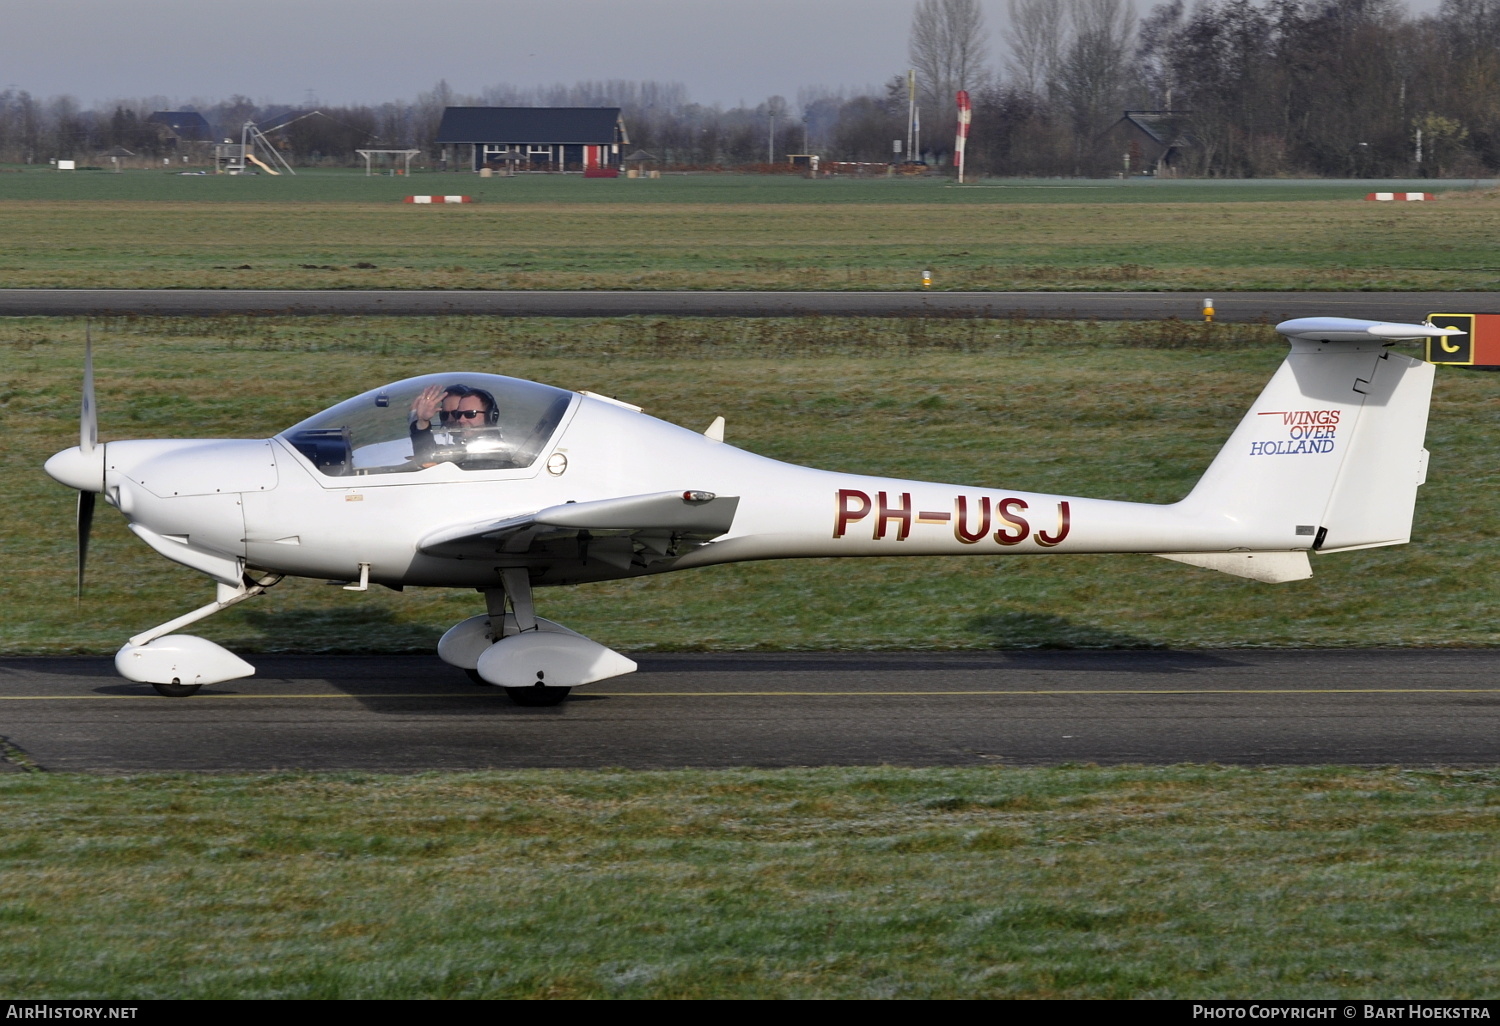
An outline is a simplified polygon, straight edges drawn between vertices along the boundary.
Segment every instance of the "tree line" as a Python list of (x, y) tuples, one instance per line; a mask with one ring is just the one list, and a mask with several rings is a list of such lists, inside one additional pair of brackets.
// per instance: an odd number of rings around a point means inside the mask
[(1401, 0), (1163, 0), (1140, 14), (1130, 0), (1008, 0), (1008, 25), (992, 35), (977, 0), (916, 0), (910, 29), (909, 56), (917, 93), (910, 95), (907, 69), (892, 69), (883, 87), (852, 90), (813, 87), (733, 109), (694, 103), (681, 83), (611, 80), (538, 87), (496, 85), (472, 95), (457, 93), (444, 82), (410, 100), (347, 106), (258, 104), (243, 96), (175, 108), (160, 96), (83, 107), (70, 96), (39, 99), (13, 86), (0, 93), (0, 163), (42, 163), (55, 158), (84, 160), (121, 146), (147, 160), (176, 159), (183, 150), (147, 120), (154, 110), (195, 109), (211, 124), (214, 140), (239, 139), (241, 124), (253, 120), (295, 165), (355, 165), (359, 148), (415, 148), (436, 159), (435, 135), (445, 106), (620, 106), (634, 149), (646, 150), (662, 167), (727, 168), (783, 163), (790, 153), (814, 153), (829, 161), (877, 165), (916, 160), (942, 168), (951, 157), (956, 90), (969, 90), (974, 110), (968, 153), (970, 170), (993, 175), (1101, 175), (1122, 171), (1119, 140), (1112, 132), (1126, 110), (1154, 111), (1155, 125), (1178, 140), (1179, 173), (1207, 176), (1475, 176), (1500, 169), (1500, 0), (1443, 0), (1435, 11), (1412, 13)]

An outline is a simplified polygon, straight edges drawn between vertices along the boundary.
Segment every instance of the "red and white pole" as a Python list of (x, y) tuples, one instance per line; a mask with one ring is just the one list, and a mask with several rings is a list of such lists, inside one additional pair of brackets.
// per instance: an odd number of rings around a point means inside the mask
[(964, 181), (966, 144), (971, 120), (971, 109), (968, 91), (958, 91), (956, 95), (958, 112), (957, 133), (955, 143), (955, 162), (958, 173), (958, 181), (961, 185)]

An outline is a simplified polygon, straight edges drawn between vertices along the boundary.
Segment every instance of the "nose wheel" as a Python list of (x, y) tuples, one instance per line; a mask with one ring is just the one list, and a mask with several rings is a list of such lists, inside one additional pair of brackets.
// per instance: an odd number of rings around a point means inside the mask
[(182, 684), (178, 678), (174, 678), (170, 683), (152, 683), (152, 687), (161, 695), (169, 697), (188, 697), (199, 691), (202, 684)]
[(563, 702), (571, 692), (571, 687), (538, 685), (527, 687), (505, 687), (504, 689), (510, 699), (518, 705), (525, 707), (541, 707), (554, 706)]

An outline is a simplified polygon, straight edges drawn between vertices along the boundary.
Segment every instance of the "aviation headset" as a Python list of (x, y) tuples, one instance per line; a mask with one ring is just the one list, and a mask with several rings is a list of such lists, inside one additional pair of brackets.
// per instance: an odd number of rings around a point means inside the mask
[(468, 396), (477, 397), (486, 407), (484, 422), (485, 426), (494, 426), (498, 423), (499, 415), (498, 404), (491, 393), (483, 389), (475, 388), (462, 384), (456, 384), (445, 388), (445, 395), (452, 395), (461, 398)]

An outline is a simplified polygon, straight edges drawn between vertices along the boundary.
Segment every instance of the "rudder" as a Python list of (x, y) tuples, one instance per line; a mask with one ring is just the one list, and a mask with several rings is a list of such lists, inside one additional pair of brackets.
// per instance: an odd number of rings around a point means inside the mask
[(1179, 509), (1233, 531), (1236, 551), (1337, 550), (1403, 543), (1409, 540), (1417, 488), (1423, 479), (1426, 453), (1423, 444), (1433, 379), (1433, 366), (1384, 349), (1392, 340), (1447, 332), (1422, 325), (1396, 325), (1336, 318), (1309, 318), (1277, 325), (1293, 349)]

